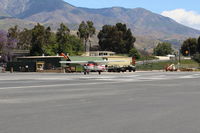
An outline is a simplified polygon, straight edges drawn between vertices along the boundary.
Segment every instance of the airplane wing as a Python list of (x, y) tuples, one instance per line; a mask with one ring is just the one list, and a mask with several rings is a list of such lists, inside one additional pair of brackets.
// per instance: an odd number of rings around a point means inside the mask
[(102, 61), (98, 60), (93, 60), (95, 61), (60, 61), (61, 64), (80, 64), (93, 63), (100, 63), (101, 64), (102, 63), (103, 64), (111, 62), (126, 62), (123, 60), (100, 60)]
[(89, 62), (87, 61), (60, 61), (61, 64), (82, 64), (83, 63), (84, 64)]

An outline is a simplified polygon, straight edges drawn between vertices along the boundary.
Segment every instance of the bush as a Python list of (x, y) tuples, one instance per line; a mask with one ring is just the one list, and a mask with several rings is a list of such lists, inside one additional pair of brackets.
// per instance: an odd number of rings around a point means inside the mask
[(154, 51), (154, 55), (159, 56), (165, 56), (169, 54), (172, 54), (173, 50), (171, 44), (166, 42), (162, 42), (164, 43), (159, 43), (156, 47), (156, 49), (155, 47), (153, 53)]
[(129, 52), (129, 56), (131, 57), (135, 57), (136, 59), (140, 59), (141, 55), (140, 54), (137, 50), (136, 48), (132, 48)]
[(199, 63), (200, 63), (200, 54), (198, 53), (196, 54), (194, 54), (193, 59), (194, 60)]

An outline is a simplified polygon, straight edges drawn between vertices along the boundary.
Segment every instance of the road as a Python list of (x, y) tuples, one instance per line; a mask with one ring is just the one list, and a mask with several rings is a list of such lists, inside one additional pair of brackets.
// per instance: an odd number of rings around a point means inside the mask
[(200, 133), (200, 72), (136, 72), (136, 73), (114, 74), (103, 73), (101, 76), (96, 73), (90, 75), (76, 74), (53, 74), (31, 73), (0, 73), (0, 133)]

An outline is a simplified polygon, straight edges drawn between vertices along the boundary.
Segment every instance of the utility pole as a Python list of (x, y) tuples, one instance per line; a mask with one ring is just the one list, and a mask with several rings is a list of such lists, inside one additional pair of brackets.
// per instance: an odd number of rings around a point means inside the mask
[(178, 70), (180, 70), (181, 56), (180, 58), (181, 54), (181, 48), (179, 48), (179, 53), (178, 57), (179, 55), (178, 64)]
[(181, 49), (179, 47), (179, 58), (178, 63), (180, 63), (180, 53)]

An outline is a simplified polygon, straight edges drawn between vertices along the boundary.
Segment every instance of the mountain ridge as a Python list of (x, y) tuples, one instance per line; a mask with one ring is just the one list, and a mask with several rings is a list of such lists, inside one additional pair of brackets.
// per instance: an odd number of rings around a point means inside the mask
[(152, 12), (143, 8), (130, 8), (116, 7), (96, 9), (86, 8), (80, 7), (76, 7), (62, 0), (42, 0), (44, 1), (38, 0), (0, 0), (0, 17), (2, 13), (3, 14), (19, 19), (28, 21), (33, 22), (37, 22), (45, 24), (49, 24), (66, 23), (70, 25), (79, 25), (83, 21), (87, 21), (89, 20), (94, 22), (95, 26), (99, 31), (104, 24), (113, 25), (119, 22), (124, 23), (130, 28), (135, 36), (143, 36), (148, 38), (164, 40), (177, 39), (177, 40), (189, 37), (196, 37), (200, 35), (200, 31), (180, 24), (173, 20), (167, 17)]

